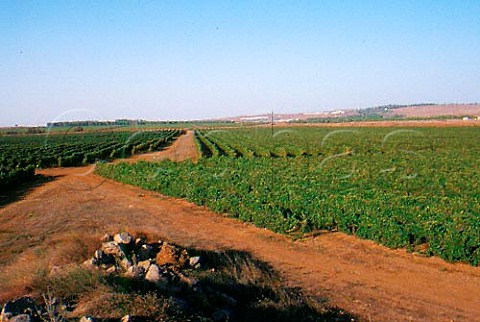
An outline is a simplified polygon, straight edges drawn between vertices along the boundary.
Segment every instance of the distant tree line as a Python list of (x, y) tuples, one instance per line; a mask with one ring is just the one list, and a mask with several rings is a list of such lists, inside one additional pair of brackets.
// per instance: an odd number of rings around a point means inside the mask
[(146, 121), (138, 120), (132, 120), (121, 119), (113, 121), (97, 121), (93, 120), (75, 121), (68, 121), (48, 122), (46, 127), (77, 127), (98, 126), (107, 126), (130, 125), (134, 125), (141, 124)]
[(384, 114), (390, 110), (408, 107), (427, 106), (433, 106), (437, 104), (431, 103), (417, 103), (415, 104), (406, 104), (402, 105), (398, 104), (393, 104), (378, 106), (366, 108), (357, 110), (359, 115), (363, 116), (375, 114)]
[(214, 124), (219, 123), (233, 123), (230, 121), (173, 121), (156, 121), (136, 120), (122, 119), (118, 119), (114, 121), (97, 121), (93, 120), (79, 121), (70, 121), (48, 122), (47, 125), (48, 128), (53, 127), (84, 127), (107, 126), (119, 126), (152, 125), (179, 124), (180, 123), (185, 124), (206, 123), (210, 123)]

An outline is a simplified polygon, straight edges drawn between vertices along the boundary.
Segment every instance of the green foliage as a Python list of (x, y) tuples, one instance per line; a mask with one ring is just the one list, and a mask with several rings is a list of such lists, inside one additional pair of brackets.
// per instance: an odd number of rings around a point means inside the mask
[(214, 143), (213, 143), (200, 132), (196, 131), (195, 133), (195, 137), (200, 147), (200, 148), (202, 155), (208, 156), (209, 157), (213, 156), (214, 157), (219, 155), (219, 152), (217, 148)]
[[(397, 129), (311, 129), (296, 129), (297, 135), (272, 135), (270, 129), (241, 129), (212, 133), (208, 136), (227, 146), (235, 140), (251, 151), (262, 149), (275, 158), (235, 158), (222, 156), (200, 159), (196, 165), (190, 162), (174, 163), (167, 161), (157, 164), (141, 162), (136, 164), (103, 165), (96, 168), (99, 174), (125, 183), (160, 192), (167, 195), (186, 199), (209, 208), (278, 232), (306, 232), (319, 229), (338, 230), (364, 238), (374, 240), (390, 247), (405, 247), (410, 250), (426, 248), (426, 255), (436, 255), (450, 261), (464, 261), (477, 266), (480, 261), (480, 167), (478, 160), (480, 155), (479, 128)], [(292, 146), (301, 151), (317, 151), (309, 154), (290, 153)]]
[(166, 130), (164, 131), (120, 132), (107, 132), (76, 134), (67, 133), (63, 135), (57, 134), (22, 136), (6, 136), (0, 137), (0, 188), (7, 188), (22, 182), (28, 181), (34, 176), (35, 168), (80, 166), (97, 162), (99, 160), (110, 160), (114, 158), (127, 157), (135, 153), (160, 150), (169, 145), (181, 132), (177, 130)]

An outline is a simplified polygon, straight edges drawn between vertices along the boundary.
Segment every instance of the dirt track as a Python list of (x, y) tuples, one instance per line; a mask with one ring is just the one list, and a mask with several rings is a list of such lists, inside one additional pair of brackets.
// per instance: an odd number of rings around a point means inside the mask
[(188, 131), (185, 135), (180, 136), (169, 148), (163, 151), (144, 154), (136, 155), (130, 158), (123, 160), (117, 160), (117, 162), (127, 162), (132, 163), (143, 160), (144, 161), (159, 161), (165, 159), (169, 159), (178, 162), (183, 161), (188, 159), (197, 160), (198, 157), (197, 152), (193, 138), (194, 132), (192, 131)]
[[(283, 236), (230, 219), (189, 203), (103, 179), (90, 173), (89, 168), (46, 169), (41, 173), (56, 179), (36, 188), (22, 200), (8, 205), (0, 210), (0, 233), (8, 230), (12, 235), (29, 231), (30, 235), (39, 234), (48, 239), (60, 223), (63, 230), (80, 230), (98, 233), (127, 228), (133, 230), (151, 232), (183, 245), (207, 249), (234, 249), (247, 251), (269, 264), (284, 277), (288, 285), (302, 288), (308, 294), (330, 299), (328, 304), (337, 306), (366, 320), (385, 321), (403, 321), (407, 320), (424, 321), (474, 321), (480, 318), (480, 269), (462, 264), (449, 264), (437, 258), (424, 258), (398, 250), (391, 250), (373, 243), (339, 233), (327, 233), (300, 241), (294, 242)], [(170, 157), (180, 160), (196, 154), (189, 148), (180, 148), (192, 143), (190, 133), (173, 147), (163, 152), (136, 158), (141, 159)], [(23, 225), (11, 225), (20, 221)], [(39, 219), (34, 221), (30, 220), (32, 216)], [(11, 265), (19, 265), (18, 260)]]

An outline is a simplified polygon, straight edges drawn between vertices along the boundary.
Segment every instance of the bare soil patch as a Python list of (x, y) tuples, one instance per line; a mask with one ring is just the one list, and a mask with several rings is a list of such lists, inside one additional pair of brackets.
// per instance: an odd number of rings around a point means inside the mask
[[(480, 268), (461, 264), (451, 264), (437, 258), (426, 258), (400, 250), (391, 250), (373, 243), (340, 233), (324, 233), (293, 242), (287, 237), (212, 212), (187, 202), (107, 180), (93, 175), (88, 168), (60, 168), (44, 170), (40, 173), (55, 179), (41, 186), (36, 187), (21, 200), (9, 204), (0, 210), (0, 299), (28, 292), (27, 285), (37, 262), (45, 261), (52, 265), (81, 260), (88, 257), (95, 248), (97, 239), (107, 231), (144, 232), (153, 236), (161, 236), (181, 245), (214, 251), (233, 250), (247, 253), (271, 266), (287, 282), (288, 286), (301, 288), (306, 294), (328, 299), (328, 305), (336, 306), (365, 320), (387, 321), (450, 321), (474, 321), (480, 316)], [(193, 142), (180, 154), (182, 143), (177, 142), (175, 154), (169, 149), (156, 155), (155, 159), (175, 155), (197, 155), (191, 149)], [(66, 254), (63, 245), (60, 253), (58, 245), (70, 244), (71, 252)], [(81, 238), (86, 234), (92, 237), (86, 240)], [(3, 276), (11, 276), (8, 282)]]
[(408, 117), (423, 117), (446, 116), (480, 116), (480, 104), (447, 104), (443, 105), (432, 105), (414, 106), (404, 107), (396, 109), (392, 109), (391, 112), (394, 115), (402, 115)]
[(127, 159), (120, 159), (115, 162), (126, 162), (133, 163), (139, 161), (144, 161), (155, 162), (167, 159), (177, 162), (180, 162), (189, 159), (195, 161), (197, 160), (199, 156), (194, 141), (194, 131), (187, 131), (187, 133), (181, 136), (169, 147), (162, 151), (150, 153), (135, 155)]

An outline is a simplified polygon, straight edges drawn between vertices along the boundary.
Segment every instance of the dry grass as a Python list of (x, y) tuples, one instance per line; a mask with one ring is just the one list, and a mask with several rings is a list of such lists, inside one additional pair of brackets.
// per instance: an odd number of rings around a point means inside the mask
[[(80, 269), (79, 264), (91, 256), (100, 245), (100, 239), (107, 232), (126, 231), (135, 236), (141, 235), (146, 241), (155, 242), (161, 239), (172, 243), (176, 243), (159, 235), (158, 222), (146, 214), (143, 210), (130, 206), (130, 200), (116, 199), (117, 206), (97, 209), (99, 200), (103, 200), (102, 194), (95, 190), (85, 192), (81, 194), (70, 194), (68, 204), (63, 199), (63, 186), (48, 185), (35, 191), (23, 202), (10, 205), (8, 211), (3, 212), (0, 227), (0, 303), (25, 295), (32, 295), (40, 302), (44, 301), (41, 295), (49, 295), (74, 306), (69, 309), (70, 318), (86, 314), (102, 318), (118, 318), (128, 314), (157, 320), (194, 318), (200, 315), (211, 316), (224, 299), (216, 293), (225, 294), (239, 302), (233, 307), (238, 320), (264, 320), (268, 318), (277, 320), (316, 316), (318, 312), (295, 290), (286, 289), (278, 277), (269, 266), (251, 257), (248, 253), (235, 251), (218, 252), (190, 249), (191, 255), (199, 254), (202, 258), (202, 269), (189, 273), (208, 289), (202, 297), (192, 293), (184, 294), (189, 310), (182, 309), (182, 301), (178, 302), (175, 294), (163, 293), (149, 286), (131, 284), (132, 280), (106, 278), (100, 274)], [(103, 194), (110, 193), (108, 189)]]
[(90, 235), (67, 231), (67, 232), (46, 237), (38, 238), (24, 238), (25, 234), (16, 238), (11, 234), (2, 240), (2, 247), (0, 251), (0, 256), (3, 260), (0, 272), (0, 279), (2, 286), (0, 289), (0, 303), (13, 298), (32, 292), (36, 288), (32, 285), (39, 276), (46, 274), (56, 267), (80, 263), (90, 256), (98, 246), (99, 235), (94, 234)]
[(0, 291), (0, 303), (6, 302), (8, 300), (28, 294), (32, 291), (32, 285), (36, 275), (45, 271), (48, 266), (48, 262), (46, 256), (39, 256), (38, 253), (41, 249), (30, 249), (17, 256), (15, 261), (4, 267), (0, 271), (0, 280), (2, 284)]
[(198, 272), (197, 277), (203, 285), (228, 295), (238, 301), (238, 305), (234, 312), (235, 320), (242, 321), (322, 321), (326, 320), (345, 321), (350, 321), (353, 317), (335, 309), (325, 307), (323, 301), (305, 296), (298, 290), (286, 287), (279, 275), (267, 264), (252, 257), (249, 253), (231, 250), (219, 252), (215, 252), (200, 250), (190, 250), (190, 253), (198, 253), (203, 259), (204, 270)]
[[(349, 317), (335, 310), (326, 310), (318, 302), (305, 298), (296, 290), (286, 288), (276, 273), (266, 264), (255, 259), (246, 252), (232, 251), (219, 252), (194, 249), (189, 249), (190, 255), (200, 255), (202, 259), (202, 269), (185, 272), (199, 281), (205, 293), (196, 293), (192, 289), (179, 295), (168, 292), (162, 292), (143, 282), (137, 282), (120, 277), (107, 277), (98, 271), (81, 268), (79, 264), (92, 255), (100, 245), (100, 234), (85, 235), (80, 233), (65, 232), (45, 239), (41, 246), (30, 247), (16, 257), (0, 274), (0, 279), (5, 282), (0, 292), (0, 302), (27, 294), (34, 296), (40, 302), (47, 295), (70, 307), (63, 317), (72, 318), (87, 315), (103, 319), (119, 318), (127, 314), (151, 320), (180, 320), (210, 317), (222, 306), (231, 299), (236, 303), (232, 307), (234, 320), (249, 320), (253, 321), (266, 320), (287, 321), (291, 320), (304, 321), (316, 320), (328, 316), (347, 321)], [(151, 242), (161, 239), (154, 231), (146, 230), (136, 233), (134, 229), (128, 229), (131, 234), (142, 237)], [(178, 296), (182, 297), (181, 303), (187, 303), (187, 309), (178, 306)]]
[(118, 318), (127, 315), (148, 318), (152, 320), (159, 320), (166, 317), (165, 313), (170, 306), (170, 302), (154, 293), (142, 294), (125, 294), (112, 292), (105, 289), (98, 289), (80, 299), (77, 307), (71, 315), (76, 317), (84, 315), (99, 317), (106, 319), (109, 318)]
[(55, 235), (46, 241), (46, 247), (49, 251), (49, 261), (51, 266), (62, 266), (71, 263), (81, 263), (87, 258), (91, 256), (98, 247), (98, 242), (100, 239), (100, 234), (84, 234), (77, 232), (74, 233)]

